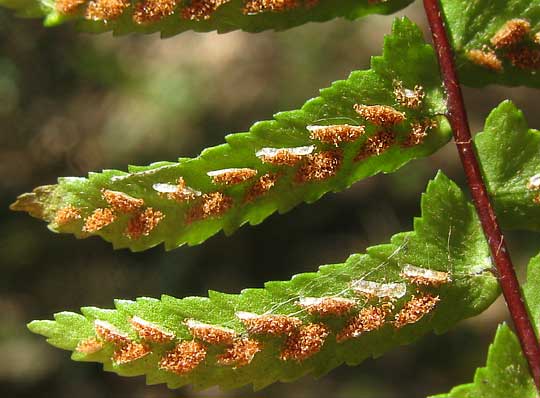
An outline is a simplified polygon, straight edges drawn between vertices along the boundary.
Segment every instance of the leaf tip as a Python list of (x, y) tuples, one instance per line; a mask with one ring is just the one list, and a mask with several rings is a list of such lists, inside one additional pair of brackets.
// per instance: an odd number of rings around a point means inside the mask
[(9, 206), (10, 209), (14, 211), (25, 211), (35, 218), (46, 219), (46, 203), (47, 199), (57, 186), (51, 185), (36, 187), (32, 192), (23, 194), (18, 196), (16, 201)]
[(46, 320), (33, 320), (26, 325), (29, 330), (33, 333), (38, 334), (45, 336), (48, 336), (48, 331), (50, 330), (51, 324), (55, 322), (54, 321)]
[(513, 101), (508, 99), (503, 101), (495, 108), (491, 112), (488, 116), (485, 123), (484, 131), (492, 130), (501, 134), (502, 131), (500, 127), (501, 122), (514, 126), (512, 129), (516, 134), (518, 131), (517, 126), (524, 132), (528, 131), (525, 115), (523, 113), (516, 105)]
[(509, 99), (506, 99), (500, 103), (495, 109), (494, 111), (503, 111), (520, 112), (520, 111), (513, 101)]
[(454, 183), (450, 178), (446, 176), (442, 170), (438, 170), (436, 176), (430, 181), (429, 182), (427, 187), (426, 194), (432, 189), (440, 185), (443, 185), (454, 184)]

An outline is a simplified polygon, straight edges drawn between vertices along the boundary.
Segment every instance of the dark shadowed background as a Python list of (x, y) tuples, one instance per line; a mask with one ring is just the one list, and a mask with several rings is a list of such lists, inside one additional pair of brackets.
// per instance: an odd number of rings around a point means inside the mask
[[(339, 20), (322, 24), (311, 24), (282, 33), (247, 34), (238, 32), (225, 35), (187, 33), (162, 41), (155, 35), (145, 37), (78, 34), (70, 25), (46, 30), (39, 21), (16, 19), (6, 10), (0, 12), (0, 397), (108, 398), (255, 397), (297, 397), (376, 398), (419, 397), (447, 391), (452, 385), (472, 380), (473, 369), (485, 363), (485, 355), (497, 323), (507, 318), (504, 305), (500, 300), (486, 314), (461, 324), (445, 336), (430, 335), (414, 345), (399, 348), (384, 356), (353, 368), (343, 366), (318, 381), (309, 376), (290, 384), (277, 384), (256, 393), (247, 388), (225, 394), (216, 389), (195, 393), (190, 387), (171, 392), (163, 386), (145, 386), (143, 377), (128, 379), (102, 372), (98, 364), (70, 362), (68, 353), (48, 346), (42, 337), (31, 334), (24, 325), (32, 319), (48, 319), (56, 312), (88, 305), (111, 307), (113, 298), (203, 295), (210, 289), (234, 293), (245, 287), (260, 287), (266, 281), (288, 279), (295, 273), (315, 270), (318, 265), (343, 261), (349, 254), (363, 251), (368, 246), (387, 241), (392, 234), (411, 229), (413, 216), (419, 216), (419, 199), (428, 181), (439, 168), (463, 185), (463, 176), (454, 146), (450, 145), (428, 159), (413, 162), (395, 174), (371, 178), (340, 194), (329, 194), (313, 205), (302, 205), (285, 215), (274, 215), (258, 227), (244, 227), (228, 239), (221, 233), (199, 247), (184, 247), (166, 253), (161, 246), (144, 253), (114, 252), (110, 245), (97, 238), (81, 240), (48, 232), (44, 223), (7, 208), (17, 195), (39, 185), (54, 183), (57, 176), (83, 176), (90, 171), (178, 158), (196, 155), (205, 147), (222, 143), (225, 133), (247, 130), (254, 121), (270, 118), (277, 111), (296, 108), (334, 80), (345, 78), (351, 70), (368, 68), (370, 56), (380, 54), (384, 34), (390, 31), (392, 17), (372, 16), (355, 23)], [(524, 110), (531, 126), (539, 127), (538, 91), (491, 87), (465, 91), (473, 129), (479, 131), (489, 111), (507, 96)], [(521, 272), (540, 238), (540, 234), (510, 234), (511, 249)], [(423, 13), (418, 3), (402, 12), (425, 28)]]

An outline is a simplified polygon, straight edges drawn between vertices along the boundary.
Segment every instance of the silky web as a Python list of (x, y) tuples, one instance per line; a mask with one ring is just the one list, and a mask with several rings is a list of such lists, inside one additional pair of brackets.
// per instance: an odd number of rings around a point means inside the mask
[[(283, 312), (283, 307), (288, 308), (292, 304), (297, 303), (302, 299), (310, 296), (313, 287), (326, 281), (335, 280), (349, 279), (344, 288), (342, 282), (336, 282), (336, 288), (331, 288), (318, 298), (342, 298), (355, 300), (359, 309), (367, 306), (370, 300), (354, 291), (353, 282), (362, 281), (370, 281), (378, 283), (407, 283), (407, 294), (416, 291), (411, 289), (412, 284), (398, 276), (395, 280), (382, 280), (370, 277), (386, 267), (391, 267), (395, 270), (400, 271), (408, 264), (401, 264), (395, 259), (399, 254), (408, 249), (411, 237), (408, 236), (387, 258), (374, 267), (362, 273), (357, 277), (352, 277), (346, 266), (334, 268), (331, 273), (320, 273), (313, 279), (288, 298), (270, 305), (267, 310), (257, 315), (283, 315), (293, 317), (307, 314), (307, 309), (299, 306), (299, 310)], [(447, 237), (447, 269), (442, 271), (448, 272), (449, 276), (448, 284), (457, 283), (468, 280), (472, 277), (492, 277), (491, 273), (485, 273), (493, 268), (492, 259), (488, 255), (481, 264), (472, 265), (465, 271), (455, 271), (455, 264), (456, 260), (452, 258), (451, 242), (453, 229), (450, 225)], [(425, 243), (428, 258), (426, 264), (416, 264), (416, 266), (427, 270), (432, 269), (432, 260), (429, 255), (428, 242)], [(234, 320), (223, 323), (223, 326), (234, 326)], [(238, 305), (234, 311), (243, 311)], [(441, 268), (437, 261), (437, 269)], [(331, 283), (326, 285), (331, 286)]]

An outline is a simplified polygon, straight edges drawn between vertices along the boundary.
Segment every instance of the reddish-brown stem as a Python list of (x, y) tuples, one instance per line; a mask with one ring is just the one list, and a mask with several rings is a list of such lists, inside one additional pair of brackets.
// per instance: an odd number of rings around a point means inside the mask
[(424, 0), (424, 6), (430, 26), (444, 84), (447, 94), (448, 111), (447, 116), (451, 125), (457, 147), (474, 203), (484, 232), (487, 238), (497, 270), (499, 282), (516, 330), (524, 354), (528, 362), (531, 374), (538, 389), (540, 392), (540, 344), (536, 337), (533, 327), (522, 298), (520, 286), (515, 273), (513, 265), (485, 185), (473, 145), (466, 111), (454, 62), (454, 55), (447, 36), (438, 0)]

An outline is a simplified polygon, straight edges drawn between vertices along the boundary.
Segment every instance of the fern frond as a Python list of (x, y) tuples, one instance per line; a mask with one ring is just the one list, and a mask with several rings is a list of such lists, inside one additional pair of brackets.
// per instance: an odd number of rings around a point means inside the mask
[[(473, 383), (463, 385), (456, 387), (449, 393), (436, 396), (431, 398), (497, 398), (501, 397), (514, 398), (536, 398), (538, 394), (533, 380), (529, 372), (527, 362), (523, 354), (517, 337), (506, 324), (501, 324), (498, 329), (494, 340), (489, 349), (486, 367), (477, 369)], [(531, 317), (535, 324), (537, 332), (540, 328), (540, 255), (531, 260), (528, 267), (527, 282), (523, 287), (524, 295)]]
[(81, 30), (92, 32), (103, 32), (112, 30), (117, 36), (133, 32), (142, 33), (160, 32), (162, 37), (168, 37), (189, 30), (200, 32), (217, 31), (221, 33), (237, 30), (256, 32), (271, 29), (279, 31), (311, 22), (320, 22), (342, 17), (352, 20), (370, 14), (389, 14), (409, 5), (413, 0), (379, 1), (375, 0), (186, 0), (4, 0), (0, 0), (0, 6), (15, 9), (19, 16), (45, 17), (45, 25), (56, 25), (69, 21), (75, 21)]
[(366, 254), (354, 254), (345, 263), (323, 266), (316, 272), (296, 275), (290, 281), (266, 283), (264, 289), (247, 289), (236, 295), (209, 291), (209, 298), (191, 297), (179, 299), (164, 295), (160, 300), (142, 297), (134, 301), (116, 300), (116, 309), (82, 308), (82, 315), (69, 312), (56, 313), (54, 321), (35, 321), (29, 324), (30, 331), (46, 336), (51, 345), (73, 351), (73, 360), (102, 362), (105, 369), (126, 376), (146, 375), (148, 384), (165, 383), (173, 389), (190, 383), (200, 389), (216, 385), (229, 389), (252, 383), (258, 389), (277, 381), (291, 381), (310, 372), (319, 377), (342, 363), (354, 365), (371, 356), (378, 356), (398, 345), (409, 343), (430, 331), (443, 333), (461, 320), (483, 311), (499, 295), (498, 284), (492, 273), (488, 247), (474, 209), (457, 186), (440, 173), (429, 185), (422, 199), (422, 218), (415, 219), (413, 232), (396, 234), (388, 244), (368, 248)]
[(22, 195), (12, 207), (48, 221), (50, 229), (57, 232), (72, 233), (79, 237), (97, 235), (113, 243), (115, 247), (141, 251), (163, 242), (168, 250), (186, 243), (192, 245), (199, 244), (222, 229), (229, 234), (245, 223), (258, 224), (277, 210), (282, 214), (303, 202), (312, 203), (326, 193), (344, 190), (357, 181), (381, 172), (393, 172), (412, 159), (429, 155), (450, 140), (450, 130), (444, 117), (445, 103), (434, 52), (424, 41), (420, 29), (406, 18), (395, 22), (392, 34), (386, 37), (383, 56), (373, 57), (371, 70), (353, 72), (347, 80), (337, 82), (322, 91), (320, 97), (310, 100), (299, 110), (276, 114), (275, 120), (256, 123), (249, 132), (228, 135), (226, 144), (204, 150), (199, 157), (192, 159), (183, 158), (176, 162), (158, 162), (146, 167), (131, 166), (128, 172), (105, 170), (101, 173), (91, 173), (88, 178), (60, 178), (57, 185), (39, 187), (32, 193)]
[(475, 143), (490, 195), (493, 199), (497, 215), (504, 227), (515, 229), (540, 230), (540, 134), (538, 130), (529, 129), (523, 113), (510, 101), (505, 101), (492, 111), (485, 123), (484, 131), (475, 137)]
[(494, 83), (513, 86), (522, 85), (540, 88), (540, 0), (441, 0), (453, 46), (456, 52), (461, 82), (476, 87)]

